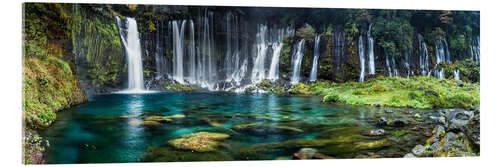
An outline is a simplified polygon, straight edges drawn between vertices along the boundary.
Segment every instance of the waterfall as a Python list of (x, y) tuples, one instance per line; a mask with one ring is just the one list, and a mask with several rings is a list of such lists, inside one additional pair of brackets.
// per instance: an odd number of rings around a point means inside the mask
[(189, 54), (189, 59), (188, 68), (189, 76), (188, 80), (190, 83), (194, 83), (196, 78), (196, 62), (195, 58), (196, 54), (195, 49), (195, 42), (194, 25), (193, 20), (189, 20), (190, 29), (189, 34), (190, 34)]
[(179, 30), (178, 21), (172, 21), (173, 33), (173, 55), (174, 53), (173, 62), (173, 76), (174, 80), (182, 84), (184, 83), (183, 59), (184, 55), (184, 33), (186, 20), (183, 20), (181, 24), (180, 32)]
[(320, 54), (319, 51), (320, 35), (317, 35), (315, 39), (314, 50), (314, 56), (312, 68), (311, 70), (310, 81), (316, 81), (317, 79), (318, 64), (319, 54)]
[(371, 29), (372, 25), (371, 23), (367, 32), (367, 42), (368, 46), (367, 50), (368, 62), (369, 74), (375, 74), (375, 66), (374, 49), (374, 41), (372, 36), (371, 35)]
[(453, 71), (454, 79), (458, 81), (459, 79), (460, 81), (460, 70), (458, 69), (456, 69)]
[(241, 62), (242, 58), (239, 42), (240, 38), (239, 21), (238, 17), (230, 12), (226, 14), (226, 54), (224, 63), (226, 82), (234, 82), (235, 85), (231, 85), (233, 86), (240, 85), (246, 72), (246, 59)]
[(340, 78), (344, 76), (344, 75), (345, 74), (340, 72), (344, 59), (343, 60), (344, 55), (345, 45), (345, 33), (341, 31), (337, 31), (332, 33), (332, 55), (331, 55), (333, 59), (333, 78)]
[(295, 51), (292, 57), (292, 61), (293, 73), (291, 79), (291, 84), (293, 84), (294, 85), (299, 83), (300, 81), (300, 73), (301, 65), (303, 54), (304, 44), (305, 40), (303, 39), (298, 43), (297, 44), (295, 48)]
[(471, 41), (470, 48), (471, 60), (473, 61), (480, 62), (480, 40), (479, 36), (474, 37), (476, 38), (471, 38), (470, 41)]
[(359, 80), (360, 82), (364, 82), (365, 70), (365, 55), (364, 57), (365, 52), (364, 48), (363, 37), (362, 35), (359, 36), (358, 45), (359, 62), (360, 66), (360, 76)]
[(155, 55), (156, 75), (156, 79), (165, 78), (163, 77), (168, 77), (168, 66), (167, 61), (168, 61), (165, 55), (163, 54), (165, 54), (163, 46), (164, 43), (162, 42), (163, 32), (163, 22), (159, 22), (156, 26), (157, 31), (156, 32), (156, 38)]
[(270, 63), (269, 73), (267, 79), (274, 81), (278, 79), (279, 79), (279, 57), (281, 53), (281, 50), (283, 46), (283, 41), (284, 29), (278, 29), (276, 35), (277, 33), (277, 39), (275, 39), (271, 46), (272, 50), (273, 50), (272, 54), (271, 65)]
[(128, 88), (118, 93), (143, 93), (147, 91), (144, 90), (142, 62), (141, 53), (141, 48), (138, 30), (137, 27), (137, 23), (135, 19), (131, 18), (126, 19), (125, 31), (122, 27), (121, 19), (118, 17), (116, 17), (118, 28), (119, 26), (120, 37), (122, 41), (124, 47), (126, 51), (127, 62), (128, 78)]
[(447, 60), (451, 57), (449, 53), (447, 44), (445, 40), (436, 40), (435, 45), (435, 49), (436, 61), (434, 74), (436, 78), (441, 79), (445, 78), (444, 77), (444, 68), (438, 69), (438, 65), (442, 62), (452, 62)]
[(210, 90), (215, 90), (215, 86), (218, 79), (216, 67), (215, 62), (213, 46), (213, 37), (211, 27), (211, 21), (213, 13), (207, 10), (206, 10), (203, 16), (198, 17), (199, 23), (199, 34), (200, 32), (198, 43), (197, 57), (195, 73), (196, 75), (196, 79), (195, 84), (203, 88), (206, 88)]
[(427, 46), (422, 35), (420, 34), (418, 34), (419, 48), (419, 62), (421, 71), (423, 76), (428, 76), (430, 75), (429, 68), (429, 58)]
[(254, 47), (256, 55), (254, 58), (253, 64), (252, 75), (251, 77), (252, 83), (256, 83), (261, 81), (265, 76), (265, 59), (267, 54), (268, 46), (266, 39), (268, 28), (266, 25), (260, 24), (258, 26), (258, 31), (256, 35), (256, 39)]
[(389, 60), (389, 54), (387, 53), (388, 52), (384, 50), (384, 51), (386, 66), (387, 67), (389, 76), (391, 77), (393, 76), (392, 73), (393, 75), (391, 68), (391, 62)]
[(408, 78), (411, 74), (412, 76), (413, 71), (411, 71), (410, 62), (411, 64), (410, 59), (410, 55), (407, 49), (406, 51), (405, 49), (404, 54), (404, 66), (407, 72), (407, 76)]

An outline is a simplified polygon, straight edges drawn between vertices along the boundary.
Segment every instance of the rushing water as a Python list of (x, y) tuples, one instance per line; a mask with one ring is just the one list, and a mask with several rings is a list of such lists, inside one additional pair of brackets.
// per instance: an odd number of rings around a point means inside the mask
[(303, 55), (304, 45), (305, 40), (303, 39), (296, 44), (295, 48), (295, 52), (293, 53), (292, 60), (293, 73), (292, 74), (290, 83), (293, 84), (298, 84), (300, 81), (300, 73)]
[[(183, 135), (203, 131), (225, 133), (231, 135), (218, 150), (235, 160), (244, 160), (237, 156), (240, 150), (258, 144), (288, 141), (294, 139), (322, 139), (322, 132), (331, 129), (346, 128), (352, 130), (341, 130), (334, 136), (352, 139), (343, 144), (348, 145), (359, 142), (368, 142), (386, 139), (390, 142), (390, 146), (371, 150), (358, 150), (354, 152), (342, 152), (332, 156), (340, 158), (353, 158), (358, 156), (375, 154), (384, 157), (401, 157), (408, 152), (417, 144), (425, 143), (426, 137), (422, 133), (431, 131), (429, 119), (416, 119), (412, 116), (418, 112), (424, 118), (428, 117), (433, 112), (414, 110), (409, 111), (401, 109), (392, 109), (393, 113), (380, 108), (329, 104), (320, 102), (320, 98), (314, 97), (281, 96), (271, 95), (245, 95), (216, 93), (153, 93), (151, 94), (113, 94), (96, 96), (91, 102), (59, 112), (55, 123), (45, 131), (41, 132), (42, 136), (49, 140), (51, 145), (46, 152), (47, 163), (87, 163), (110, 162), (134, 162), (141, 161), (146, 149), (151, 146), (161, 146), (169, 140)], [(260, 130), (254, 128), (256, 132), (250, 133), (231, 130), (232, 125), (258, 123), (298, 128), (304, 131), (297, 134), (286, 134), (279, 131), (255, 134)], [(385, 126), (386, 136), (361, 136), (363, 132), (380, 128), (377, 124), (379, 117), (384, 117), (388, 120), (394, 120), (398, 119), (407, 121), (409, 125), (402, 127), (395, 127)], [(143, 120), (145, 116), (158, 115), (168, 116), (182, 113), (185, 117), (154, 127), (131, 123)], [(275, 148), (260, 155), (256, 159), (275, 159), (279, 157), (291, 157), (299, 148), (285, 149)], [(400, 136), (395, 136), (390, 133), (405, 130), (407, 134)], [(320, 150), (325, 147), (315, 147)], [(218, 122), (217, 126), (212, 122)]]
[(317, 79), (318, 64), (319, 54), (320, 54), (319, 51), (320, 35), (317, 35), (315, 39), (314, 50), (314, 56), (312, 68), (311, 70), (310, 81), (316, 81)]
[(118, 26), (120, 29), (120, 37), (122, 41), (124, 47), (126, 51), (127, 60), (128, 80), (128, 88), (125, 90), (119, 92), (122, 93), (141, 93), (146, 91), (144, 85), (142, 64), (141, 54), (142, 56), (141, 48), (137, 26), (136, 20), (132, 18), (127, 18), (125, 24), (126, 25), (122, 25), (122, 20), (118, 17), (116, 17)]

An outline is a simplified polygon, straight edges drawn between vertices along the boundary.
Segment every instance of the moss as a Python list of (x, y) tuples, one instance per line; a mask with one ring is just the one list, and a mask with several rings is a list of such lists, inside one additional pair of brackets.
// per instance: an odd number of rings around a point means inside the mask
[(405, 135), (411, 132), (408, 130), (400, 130), (398, 131), (394, 131), (390, 133), (392, 136), (400, 137)]
[(77, 78), (71, 71), (67, 62), (63, 60), (50, 56), (45, 60), (33, 57), (31, 58), (25, 58), (23, 64), (23, 117), (26, 125), (34, 129), (41, 129), (46, 127), (52, 123), (56, 118), (55, 112), (76, 104), (86, 101), (86, 95), (82, 88), (81, 89)]
[(318, 82), (313, 82), (309, 84), (301, 83), (298, 84), (293, 86), (290, 90), (289, 93), (293, 94), (316, 95), (323, 94), (325, 89), (332, 87), (333, 87), (337, 84), (336, 83), (329, 81), (316, 81)]
[(252, 123), (250, 124), (242, 124), (234, 125), (234, 126), (230, 128), (238, 132), (242, 132), (251, 134), (262, 135), (287, 134), (296, 134), (301, 133), (304, 131), (302, 130), (297, 128), (285, 126), (276, 125), (272, 125), (261, 123)]
[[(374, 78), (362, 83), (349, 82), (324, 90), (324, 95), (323, 99), (328, 102), (335, 102), (359, 105), (365, 104), (370, 105), (379, 104), (384, 106), (395, 107), (430, 108), (450, 108), (454, 107), (465, 108), (470, 108), (479, 106), (479, 84), (466, 83), (462, 86), (457, 85), (455, 81), (446, 79), (442, 80), (431, 77), (416, 77), (410, 78), (386, 77), (382, 77)], [(426, 93), (428, 91), (436, 92), (438, 96)]]
[(196, 87), (185, 85), (178, 83), (172, 83), (164, 81), (161, 82), (161, 83), (164, 89), (164, 90), (173, 91), (187, 92), (191, 91), (196, 90)]
[(224, 153), (220, 151), (204, 152), (196, 152), (185, 150), (177, 150), (169, 146), (165, 146), (161, 147), (148, 147), (142, 160), (142, 161), (147, 162), (169, 162), (192, 161), (228, 161), (233, 159)]
[(225, 139), (229, 137), (229, 135), (220, 133), (202, 132), (197, 132), (199, 133), (190, 134), (181, 136), (181, 138), (175, 139), (168, 141), (169, 144), (174, 147), (178, 149), (186, 150), (190, 150), (198, 152), (208, 152), (215, 151), (217, 146), (220, 144), (220, 141)]

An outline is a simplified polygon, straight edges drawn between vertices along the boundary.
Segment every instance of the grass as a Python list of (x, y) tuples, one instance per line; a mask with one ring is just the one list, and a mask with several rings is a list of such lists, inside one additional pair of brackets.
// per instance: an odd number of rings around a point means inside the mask
[[(409, 78), (387, 77), (374, 78), (362, 83), (354, 82), (349, 82), (325, 88), (320, 95), (324, 95), (323, 99), (328, 102), (335, 102), (358, 105), (377, 105), (393, 107), (404, 107), (428, 109), (433, 108), (454, 108), (452, 107), (467, 108), (478, 107), (480, 100), (479, 93), (480, 88), (478, 84), (465, 83), (461, 87), (453, 80), (445, 79), (441, 80), (431, 77), (415, 77)], [(306, 90), (310, 88), (303, 88)]]

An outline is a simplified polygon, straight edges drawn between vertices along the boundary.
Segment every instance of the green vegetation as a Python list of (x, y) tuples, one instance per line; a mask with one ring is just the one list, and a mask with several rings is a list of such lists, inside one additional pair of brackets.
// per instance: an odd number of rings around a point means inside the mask
[(291, 94), (295, 94), (314, 95), (318, 95), (326, 93), (323, 91), (327, 88), (336, 86), (337, 84), (333, 82), (329, 81), (316, 81), (318, 82), (313, 82), (308, 85), (303, 83), (298, 83), (300, 84), (295, 85), (290, 89), (289, 93)]
[(220, 142), (221, 141), (227, 138), (229, 138), (229, 135), (221, 133), (201, 132), (196, 133), (184, 135), (179, 138), (168, 141), (169, 144), (174, 147), (178, 149), (191, 150), (191, 151), (202, 152), (207, 152), (216, 151), (216, 147), (219, 146)]
[(325, 90), (324, 100), (328, 102), (336, 102), (361, 105), (361, 104), (374, 105), (379, 105), (393, 107), (431, 108), (449, 108), (453, 107), (468, 108), (479, 106), (479, 84), (465, 83), (460, 87), (456, 81), (445, 79), (441, 80), (431, 77), (414, 77), (410, 78), (388, 77), (378, 77), (367, 81), (363, 83), (348, 82), (335, 87), (332, 87)]
[(196, 89), (196, 87), (186, 85), (178, 83), (172, 83), (164, 81), (162, 81), (161, 84), (163, 86), (164, 90), (173, 91), (181, 91), (185, 92), (192, 91)]

